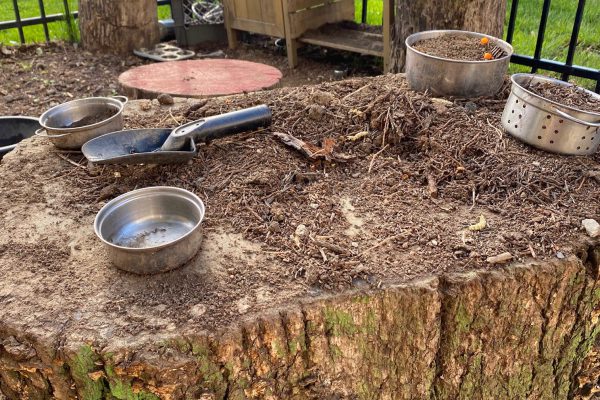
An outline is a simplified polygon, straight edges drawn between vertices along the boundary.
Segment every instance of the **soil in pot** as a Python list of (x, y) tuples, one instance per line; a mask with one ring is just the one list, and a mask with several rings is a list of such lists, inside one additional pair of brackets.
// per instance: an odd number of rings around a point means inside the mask
[[(501, 50), (497, 53), (491, 51), (496, 45), (494, 40), (490, 38), (484, 38), (485, 40), (475, 37), (458, 34), (450, 34), (439, 37), (421, 40), (411, 46), (418, 51), (430, 55), (454, 60), (469, 61), (484, 61), (501, 58), (506, 56), (505, 52)], [(497, 57), (492, 56), (493, 52)]]
[(106, 109), (96, 114), (87, 116), (79, 120), (75, 121), (70, 124), (61, 126), (58, 128), (74, 128), (87, 126), (92, 125), (97, 123), (108, 119), (117, 114), (118, 110), (112, 108)]
[(575, 108), (584, 111), (600, 113), (600, 100), (576, 85), (567, 86), (549, 82), (534, 82), (525, 88), (536, 94), (547, 99), (563, 105)]

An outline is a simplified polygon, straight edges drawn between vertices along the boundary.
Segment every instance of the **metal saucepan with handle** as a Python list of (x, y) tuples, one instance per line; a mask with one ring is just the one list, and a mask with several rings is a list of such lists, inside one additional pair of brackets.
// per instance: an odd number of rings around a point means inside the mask
[(185, 162), (196, 156), (197, 152), (196, 142), (205, 142), (249, 131), (270, 125), (272, 118), (271, 110), (265, 105), (253, 107), (215, 116), (208, 117), (182, 125), (174, 129), (138, 129), (109, 133), (89, 141), (82, 146), (82, 152), (89, 161), (95, 164), (164, 164)]
[[(56, 106), (43, 113), (39, 119), (39, 124), (43, 127), (35, 132), (36, 136), (47, 138), (59, 149), (78, 150), (86, 142), (94, 138), (123, 128), (123, 109), (128, 100), (126, 96), (112, 96), (110, 97), (92, 97), (70, 101)], [(109, 116), (103, 120), (80, 126), (88, 118), (103, 113)]]

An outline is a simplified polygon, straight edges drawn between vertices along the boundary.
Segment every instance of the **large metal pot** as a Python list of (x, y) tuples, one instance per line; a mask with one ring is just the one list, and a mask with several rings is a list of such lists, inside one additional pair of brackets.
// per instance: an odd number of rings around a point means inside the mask
[[(64, 149), (77, 150), (88, 141), (103, 134), (123, 129), (123, 112), (124, 106), (127, 102), (127, 98), (123, 96), (115, 96), (111, 97), (94, 97), (75, 100), (56, 106), (48, 110), (41, 115), (39, 122), (43, 129), (39, 129), (35, 134), (49, 139), (57, 148)], [(117, 111), (111, 117), (102, 121), (86, 126), (70, 128), (62, 128), (86, 117), (100, 113), (107, 110)]]
[(153, 274), (168, 271), (184, 264), (192, 258), (200, 248), (202, 237), (200, 226), (204, 217), (205, 209), (203, 202), (194, 194), (186, 190), (173, 187), (150, 187), (126, 193), (107, 203), (97, 214), (94, 224), (95, 233), (106, 246), (112, 263), (120, 269), (137, 274)]
[[(435, 95), (446, 96), (453, 96), (469, 98), (483, 96), (491, 96), (498, 92), (503, 84), (513, 50), (512, 46), (506, 42), (488, 35), (474, 32), (455, 30), (433, 30), (416, 33), (409, 36), (405, 42), (407, 48), (406, 61), (406, 75), (410, 88), (416, 91), (429, 91)], [(461, 35), (470, 36), (479, 40), (484, 37), (490, 38), (506, 55), (502, 58), (486, 61), (474, 61), (454, 60), (435, 56), (420, 52), (412, 47), (417, 42), (422, 40), (457, 34)]]
[(19, 142), (34, 135), (35, 130), (39, 128), (40, 126), (37, 118), (20, 116), (7, 116), (3, 117), (0, 117), (0, 160), (6, 154), (14, 149)]
[[(515, 137), (535, 147), (552, 152), (571, 155), (588, 155), (596, 152), (600, 143), (600, 112), (590, 112), (563, 105), (544, 98), (526, 89), (530, 84), (538, 82), (548, 82), (559, 85), (572, 86), (572, 84), (548, 77), (532, 74), (521, 73), (512, 75), (511, 79), (512, 83), (511, 92), (504, 109), (502, 117), (502, 124), (505, 130)], [(586, 90), (590, 95), (600, 99), (600, 95)]]

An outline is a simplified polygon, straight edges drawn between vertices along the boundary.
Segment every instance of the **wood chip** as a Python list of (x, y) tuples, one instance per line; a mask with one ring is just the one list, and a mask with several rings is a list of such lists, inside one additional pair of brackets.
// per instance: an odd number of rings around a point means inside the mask
[(491, 264), (496, 264), (505, 263), (513, 259), (513, 255), (509, 252), (505, 252), (495, 256), (487, 257), (486, 261)]

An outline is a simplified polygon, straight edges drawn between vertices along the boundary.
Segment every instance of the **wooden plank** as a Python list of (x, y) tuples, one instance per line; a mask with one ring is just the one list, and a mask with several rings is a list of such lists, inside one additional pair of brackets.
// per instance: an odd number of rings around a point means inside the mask
[(275, 9), (273, 8), (273, 4), (272, 0), (259, 0), (260, 2), (261, 11), (262, 17), (262, 22), (270, 24), (275, 24)]
[(248, 19), (248, 14), (246, 0), (233, 0), (234, 9), (233, 13), (234, 17), (233, 20), (238, 19)]
[(305, 32), (312, 29), (316, 29), (326, 24), (348, 20), (352, 21), (354, 18), (354, 0), (342, 0), (337, 2), (331, 3), (321, 7), (312, 8), (289, 14), (290, 28), (290, 38), (298, 38)]
[(254, 20), (242, 19), (235, 19), (230, 26), (234, 29), (250, 32), (262, 34), (277, 37), (285, 37), (284, 33), (281, 28), (274, 24), (266, 24), (259, 21)]
[(227, 36), (228, 41), (228, 45), (230, 49), (235, 49), (238, 45), (238, 33), (232, 26), (232, 22), (235, 17), (235, 4), (234, 0), (224, 0), (224, 19)]
[(248, 16), (248, 20), (260, 21), (262, 22), (263, 21), (262, 16), (261, 3), (260, 5), (261, 0), (246, 0)]
[(312, 30), (305, 33), (299, 40), (299, 41), (316, 45), (363, 54), (382, 57), (384, 54), (383, 35), (381, 35), (348, 29), (331, 29), (318, 31)]
[(288, 61), (290, 68), (294, 68), (298, 65), (297, 56), (297, 40), (292, 37), (291, 30), (291, 26), (290, 18), (293, 14), (289, 11), (289, 2), (286, 0), (280, 0), (282, 3), (282, 9), (284, 21), (284, 25), (286, 42), (286, 46)]
[(305, 9), (325, 5), (334, 1), (332, 0), (285, 0), (288, 4), (288, 9), (290, 12), (294, 12)]
[(278, 32), (282, 33), (281, 34), (280, 37), (284, 37), (285, 36), (285, 32), (284, 15), (283, 6), (284, 0), (271, 0), (273, 9), (275, 12), (275, 24), (277, 28)]

